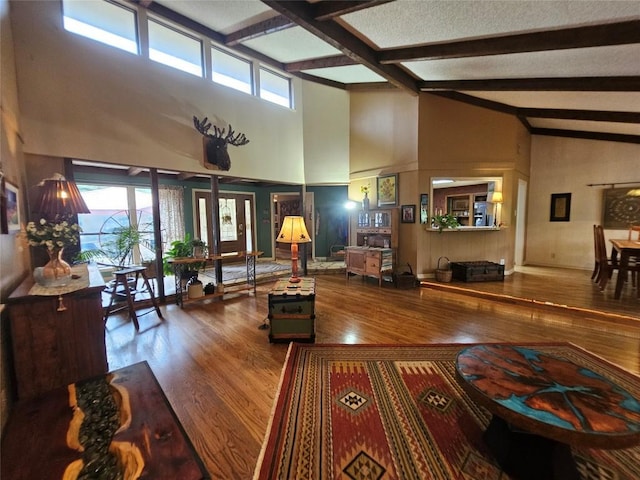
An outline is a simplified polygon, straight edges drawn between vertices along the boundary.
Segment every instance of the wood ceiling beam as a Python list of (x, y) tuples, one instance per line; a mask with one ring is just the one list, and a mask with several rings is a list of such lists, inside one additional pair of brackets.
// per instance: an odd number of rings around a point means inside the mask
[(285, 30), (292, 27), (296, 26), (296, 24), (286, 17), (282, 15), (278, 15), (269, 19), (253, 24), (249, 26), (227, 34), (225, 44), (229, 46), (234, 46), (246, 41), (270, 34)]
[(529, 78), (507, 79), (463, 80), (427, 81), (417, 82), (421, 91), (440, 90), (496, 91), (600, 91), (605, 92), (620, 91), (635, 92), (640, 91), (640, 76), (624, 76), (620, 77), (586, 77), (564, 78)]
[(127, 175), (130, 176), (136, 176), (146, 170), (146, 169), (139, 167), (129, 167), (127, 170)]
[(359, 63), (345, 55), (337, 55), (335, 56), (325, 57), (293, 62), (285, 64), (286, 71), (291, 72), (298, 72), (304, 70), (309, 70), (323, 68), (327, 68), (343, 66), (357, 65)]
[(603, 111), (589, 110), (555, 109), (529, 108), (517, 108), (518, 114), (526, 117), (539, 118), (568, 119), (572, 120), (591, 121), (626, 123), (631, 123), (640, 124), (640, 112)]
[(555, 136), (559, 137), (574, 138), (597, 140), (627, 143), (640, 144), (640, 136), (634, 135), (607, 133), (583, 131), (537, 128), (532, 128), (530, 133), (533, 135)]
[(291, 2), (279, 0), (261, 0), (268, 6), (289, 18), (296, 23), (357, 62), (362, 64), (395, 85), (413, 94), (418, 94), (417, 82), (415, 78), (397, 65), (382, 65), (378, 63), (376, 51), (335, 22), (322, 22), (315, 19), (313, 6), (305, 2)]
[(390, 2), (395, 0), (366, 0), (362, 1), (348, 0), (349, 1), (324, 0), (324, 1), (313, 4), (314, 14), (316, 20), (321, 21), (325, 21), (330, 20), (336, 17), (351, 13)]
[(520, 34), (499, 36), (486, 38), (390, 49), (378, 52), (378, 58), (381, 64), (392, 64), (402, 62), (471, 57), (506, 54), (619, 45), (640, 43), (640, 19), (631, 21), (612, 23), (608, 24)]

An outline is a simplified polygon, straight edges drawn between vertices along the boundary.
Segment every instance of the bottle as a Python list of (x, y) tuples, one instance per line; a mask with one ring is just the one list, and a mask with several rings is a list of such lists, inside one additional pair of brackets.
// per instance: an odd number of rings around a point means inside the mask
[(187, 283), (187, 296), (189, 299), (202, 297), (204, 294), (202, 281), (198, 280), (197, 276), (192, 276)]

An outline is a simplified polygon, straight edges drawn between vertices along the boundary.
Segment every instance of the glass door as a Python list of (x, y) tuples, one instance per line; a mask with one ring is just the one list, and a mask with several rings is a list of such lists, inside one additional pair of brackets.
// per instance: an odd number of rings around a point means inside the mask
[[(220, 250), (221, 254), (242, 251), (250, 251), (255, 249), (254, 232), (254, 197), (250, 194), (220, 192), (219, 198)], [(210, 192), (199, 191), (195, 193), (196, 199), (195, 203), (196, 231), (200, 238), (205, 240), (208, 246), (213, 245), (214, 232), (212, 223), (208, 220), (212, 218), (211, 197)]]

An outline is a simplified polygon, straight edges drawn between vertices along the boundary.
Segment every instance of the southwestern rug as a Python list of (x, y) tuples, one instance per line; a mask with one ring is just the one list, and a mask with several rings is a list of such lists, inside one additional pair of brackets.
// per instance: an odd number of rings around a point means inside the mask
[[(409, 479), (505, 480), (511, 478), (499, 468), (481, 437), (492, 415), (469, 398), (456, 380), (455, 361), (458, 351), (470, 345), (456, 344), (409, 345), (305, 345), (292, 343), (289, 348), (265, 440), (255, 469), (254, 480), (347, 479), (354, 480)], [(582, 480), (630, 480), (640, 478), (640, 446), (619, 450), (601, 450), (573, 447), (572, 452)], [(522, 345), (574, 362), (606, 377), (631, 393), (636, 399), (640, 398), (640, 379), (572, 344), (540, 343)]]

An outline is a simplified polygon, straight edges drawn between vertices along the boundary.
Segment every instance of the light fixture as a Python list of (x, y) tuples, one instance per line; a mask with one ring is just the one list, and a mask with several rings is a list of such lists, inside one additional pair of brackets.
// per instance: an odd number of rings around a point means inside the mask
[(294, 283), (300, 282), (302, 280), (297, 276), (298, 268), (298, 243), (306, 243), (311, 241), (305, 225), (304, 218), (300, 216), (285, 216), (283, 220), (281, 230), (277, 238), (277, 242), (286, 243), (291, 243), (292, 276), (290, 277), (289, 282)]
[(494, 191), (491, 196), (491, 200), (494, 204), (494, 226), (500, 226), (500, 223), (498, 219), (498, 214), (499, 204), (503, 203), (503, 196), (502, 192), (498, 191)]
[(72, 181), (67, 180), (60, 174), (56, 173), (52, 178), (45, 179), (39, 184), (40, 190), (35, 206), (34, 211), (43, 214), (46, 218), (55, 219), (83, 213), (90, 213), (90, 211), (81, 195), (77, 185)]

